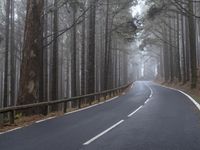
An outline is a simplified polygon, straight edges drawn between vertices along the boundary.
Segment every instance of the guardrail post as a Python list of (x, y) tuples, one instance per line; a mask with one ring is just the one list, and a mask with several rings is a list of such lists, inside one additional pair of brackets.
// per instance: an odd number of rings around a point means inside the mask
[(64, 102), (63, 112), (66, 113), (67, 111), (67, 102)]
[(109, 92), (108, 94), (109, 96), (109, 100), (112, 96), (112, 92)]
[(11, 110), (9, 114), (9, 116), (10, 124), (14, 124), (15, 118), (15, 111), (13, 110)]
[(4, 123), (3, 117), (3, 113), (0, 113), (0, 127), (2, 127)]
[(92, 105), (93, 97), (94, 96), (90, 96), (89, 99), (89, 105)]
[(48, 105), (46, 106), (44, 106), (44, 111), (41, 113), (46, 116), (48, 115)]
[(81, 99), (78, 99), (78, 107), (80, 110), (81, 106)]
[(51, 107), (52, 106), (48, 105), (47, 114), (51, 113)]
[(104, 100), (108, 99), (107, 98), (107, 94), (105, 92), (104, 96)]
[(97, 95), (97, 99), (99, 103), (101, 100), (101, 95)]

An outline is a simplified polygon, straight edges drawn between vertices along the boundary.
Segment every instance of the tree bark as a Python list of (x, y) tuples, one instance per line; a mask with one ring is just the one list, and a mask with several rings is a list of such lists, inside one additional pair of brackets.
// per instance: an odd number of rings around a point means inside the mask
[(55, 9), (54, 10), (53, 27), (53, 52), (52, 69), (52, 100), (57, 100), (58, 98), (58, 8), (57, 6), (58, 0), (54, 0), (54, 5)]
[(193, 1), (191, 0), (189, 0), (188, 7), (190, 13), (189, 16), (188, 21), (189, 19), (189, 30), (190, 46), (190, 57), (191, 73), (191, 88), (196, 88), (197, 78), (197, 66), (196, 51), (196, 36), (195, 29), (194, 18), (192, 14), (193, 14)]
[[(82, 34), (81, 49), (81, 95), (85, 95), (86, 94), (85, 87), (86, 89), (85, 80), (85, 47), (86, 33), (85, 28), (86, 30), (86, 20), (85, 16), (86, 17), (84, 13), (83, 17), (82, 28)], [(82, 10), (85, 11), (85, 9)]]
[[(43, 0), (31, 0), (27, 1), (27, 11), (25, 24), (24, 39), (23, 57), (22, 59), (21, 70), (20, 85), (18, 101), (18, 105), (25, 104), (35, 103), (38, 102), (39, 97), (39, 93), (40, 69), (37, 68), (40, 66), (40, 52), (42, 51), (42, 47), (43, 43), (42, 44), (43, 34), (43, 24), (42, 17), (41, 17), (43, 13)], [(31, 114), (35, 112), (33, 109), (28, 112), (26, 112)]]
[(94, 93), (95, 91), (95, 27), (96, 11), (96, 0), (90, 0), (89, 7), (90, 7), (89, 16), (89, 24), (88, 29), (89, 33), (88, 38), (88, 54), (87, 71), (87, 94)]
[(9, 53), (9, 36), (10, 30), (9, 32), (10, 20), (10, 7), (11, 1), (9, 0), (7, 0), (6, 5), (6, 22), (5, 27), (6, 25), (5, 36), (5, 62), (4, 66), (5, 64), (4, 69), (5, 69), (4, 72), (4, 94), (3, 107), (7, 107), (8, 105), (8, 69)]
[(76, 43), (77, 37), (76, 31), (77, 33), (76, 29), (77, 31), (76, 19), (76, 15), (77, 11), (76, 4), (73, 3), (71, 6), (72, 6), (72, 14), (73, 22), (74, 26), (73, 24), (72, 34), (72, 38), (71, 43), (72, 41), (71, 62), (71, 96), (73, 97), (77, 96), (77, 47)]

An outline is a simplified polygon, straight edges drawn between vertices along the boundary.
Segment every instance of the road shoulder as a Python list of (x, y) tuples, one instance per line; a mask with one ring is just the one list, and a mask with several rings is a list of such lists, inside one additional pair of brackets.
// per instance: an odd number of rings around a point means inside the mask
[(160, 83), (156, 82), (155, 84), (157, 84), (163, 87), (173, 90), (177, 91), (181, 93), (187, 97), (188, 99), (192, 101), (192, 102), (199, 110), (200, 112), (200, 91), (197, 89), (192, 89), (186, 84), (187, 85), (175, 84), (177, 85), (173, 84), (165, 83)]

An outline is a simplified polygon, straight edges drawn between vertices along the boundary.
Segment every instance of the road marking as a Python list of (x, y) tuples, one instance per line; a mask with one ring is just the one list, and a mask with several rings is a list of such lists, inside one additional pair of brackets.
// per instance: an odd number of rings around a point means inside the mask
[(200, 111), (200, 104), (194, 100), (191, 96), (180, 90), (177, 90), (180, 92), (190, 99), (195, 105)]
[(135, 111), (128, 115), (128, 117), (131, 117), (132, 116), (143, 107), (143, 105), (141, 106), (135, 110)]
[(97, 104), (96, 104), (83, 108), (70, 112), (65, 113), (64, 115), (67, 115), (71, 114), (82, 111), (92, 108), (96, 106), (101, 105), (108, 102), (112, 101), (119, 97), (120, 96), (116, 96), (116, 97), (110, 99), (103, 102), (101, 102)]
[(147, 87), (150, 89), (151, 93), (149, 97), (150, 99), (153, 95), (153, 91), (151, 87), (149, 86)]
[(70, 112), (65, 113), (64, 115), (68, 115), (71, 114), (85, 110), (89, 109), (98, 105), (100, 105), (106, 102), (102, 102), (102, 103), (97, 104), (83, 108)]
[(110, 99), (105, 101), (105, 102), (109, 102), (119, 97), (120, 96), (116, 96), (116, 97)]
[(35, 123), (39, 123), (49, 120), (56, 118), (56, 116), (52, 117), (51, 117), (44, 119), (36, 121)]
[(22, 128), (23, 127), (18, 127), (4, 132), (0, 132), (0, 135), (10, 132), (17, 130)]
[(176, 91), (180, 92), (181, 93), (190, 99), (199, 110), (200, 110), (200, 105), (197, 101), (196, 103), (196, 100), (191, 97), (191, 96), (180, 90), (173, 88), (161, 85), (158, 84), (159, 86), (170, 89)]
[(91, 143), (105, 134), (110, 131), (114, 128), (118, 126), (119, 125), (125, 121), (123, 120), (122, 120), (118, 122), (109, 128), (99, 134), (88, 141), (83, 144), (84, 145), (89, 145)]
[(149, 102), (150, 100), (150, 98), (148, 98), (145, 102), (145, 104)]
[(149, 98), (151, 98), (153, 95), (153, 91), (151, 87), (149, 85), (145, 84), (150, 90), (150, 94)]

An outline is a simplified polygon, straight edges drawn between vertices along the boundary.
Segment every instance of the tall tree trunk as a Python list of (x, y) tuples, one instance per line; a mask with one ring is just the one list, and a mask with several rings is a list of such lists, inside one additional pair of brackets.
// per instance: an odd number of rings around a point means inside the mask
[(87, 71), (87, 93), (94, 93), (95, 91), (95, 27), (96, 11), (96, 0), (90, 0), (89, 5), (90, 9), (89, 14), (89, 25), (88, 32), (89, 30), (88, 41), (88, 54)]
[[(49, 90), (48, 86), (49, 88), (48, 80), (48, 76), (49, 78), (48, 73), (48, 66), (49, 68), (48, 61), (48, 47), (44, 47), (44, 57), (43, 55), (44, 61), (43, 59), (44, 63), (44, 66), (43, 64), (44, 68), (44, 99), (48, 100), (48, 88)], [(44, 42), (44, 45), (47, 45), (48, 43), (47, 34), (48, 36), (48, 16), (49, 15), (45, 14), (44, 19), (44, 36), (45, 38), (43, 42)], [(46, 0), (44, 1), (45, 5), (45, 8), (47, 8), (48, 4), (48, 0)]]
[(192, 14), (193, 14), (193, 1), (191, 0), (189, 0), (188, 7), (190, 13), (189, 16), (189, 30), (190, 46), (190, 57), (191, 73), (191, 88), (196, 88), (197, 78), (197, 66), (196, 51), (196, 38), (194, 17)]
[(178, 13), (176, 14), (177, 16), (177, 36), (176, 34), (177, 38), (176, 41), (177, 39), (177, 43), (176, 58), (175, 57), (176, 65), (176, 70), (179, 83), (180, 82), (181, 82), (182, 79), (181, 72), (180, 57), (180, 39), (179, 41), (180, 35), (180, 29), (179, 24), (180, 26), (180, 19), (179, 21), (180, 18)]
[(52, 73), (52, 100), (57, 100), (58, 98), (58, 8), (57, 6), (58, 0), (54, 0), (54, 5), (55, 9), (54, 10), (53, 27), (53, 52)]
[(16, 72), (15, 67), (16, 69), (15, 54), (16, 56), (15, 49), (14, 34), (14, 0), (12, 0), (11, 3), (11, 32), (10, 36), (11, 34), (10, 41), (11, 44), (10, 49), (11, 54), (10, 61), (11, 70), (10, 72), (11, 78), (10, 82), (11, 80), (10, 84), (11, 88), (11, 102), (10, 100), (11, 104), (9, 105), (13, 106), (15, 103), (15, 82)]
[(108, 44), (109, 40), (108, 42), (109, 35), (108, 30), (109, 32), (109, 2), (111, 1), (107, 0), (106, 9), (106, 15), (105, 30), (105, 61), (104, 76), (104, 90), (107, 90), (108, 88), (108, 84), (109, 80), (108, 77), (109, 79), (108, 73), (109, 75), (109, 65), (108, 67), (109, 61), (109, 57), (108, 59), (109, 53), (108, 46), (109, 42)]
[(9, 52), (9, 34), (10, 18), (9, 19), (10, 15), (10, 7), (11, 1), (9, 0), (7, 0), (6, 5), (6, 22), (5, 27), (6, 25), (5, 35), (5, 39), (6, 37), (5, 42), (5, 63), (4, 70), (5, 68), (4, 75), (4, 95), (3, 106), (6, 107), (8, 106), (8, 68)]
[(77, 27), (76, 22), (76, 12), (77, 10), (76, 5), (74, 2), (72, 5), (72, 14), (73, 22), (74, 26), (73, 24), (72, 35), (72, 42), (71, 57), (71, 96), (73, 97), (77, 96), (77, 76), (75, 75), (77, 75), (76, 71), (77, 73), (77, 47), (76, 43), (77, 37), (76, 31)]
[(187, 75), (186, 68), (186, 55), (185, 40), (185, 33), (184, 26), (185, 28), (184, 24), (185, 24), (184, 20), (184, 16), (182, 13), (181, 18), (181, 26), (182, 40), (182, 59), (183, 69), (182, 67), (183, 71), (183, 83), (184, 85), (187, 81), (186, 75), (187, 77), (186, 73)]
[[(85, 28), (86, 30), (86, 20), (85, 16), (86, 17), (84, 13), (83, 17), (82, 28), (82, 34), (81, 49), (81, 95), (85, 95), (86, 94), (85, 89), (86, 88), (85, 83), (85, 47), (86, 33)], [(85, 11), (85, 9), (82, 10)]]
[[(170, 66), (169, 64), (170, 70), (170, 82), (173, 82), (174, 80), (174, 62), (173, 55), (174, 57), (173, 53), (173, 49), (172, 45), (174, 45), (172, 42), (172, 30), (173, 29), (169, 28), (169, 43), (170, 43), (169, 47), (169, 51), (170, 61), (169, 60)], [(172, 21), (170, 17), (169, 20), (169, 25), (172, 26)]]
[[(163, 42), (163, 54), (164, 62), (163, 60), (164, 66), (164, 73), (165, 77), (164, 75), (165, 82), (168, 82), (169, 78), (169, 51), (168, 47), (170, 47), (165, 43), (167, 42)], [(166, 34), (167, 36), (167, 31), (165, 26), (164, 25), (163, 33), (163, 37), (164, 41), (167, 41)]]
[[(27, 0), (27, 10), (25, 26), (24, 37), (24, 42), (23, 55), (21, 67), (20, 88), (19, 90), (18, 105), (25, 104), (35, 103), (38, 102), (39, 96), (39, 91), (40, 71), (38, 68), (40, 65), (40, 56), (42, 49), (43, 45), (42, 41), (43, 37), (43, 21), (41, 15), (42, 17), (43, 11), (43, 0), (37, 1), (33, 0), (29, 0), (28, 2)], [(35, 112), (35, 110), (31, 109), (33, 110), (27, 111), (27, 113), (31, 114)]]
[[(16, 85), (15, 83), (16, 79), (15, 81), (16, 75), (16, 64), (15, 57), (16, 53), (15, 52), (14, 31), (15, 31), (14, 28), (14, 0), (11, 0), (11, 17), (10, 19), (12, 20), (10, 21), (11, 23), (10, 41), (10, 68), (10, 91), (11, 89), (10, 94), (11, 92), (10, 106), (14, 106), (16, 101), (15, 99), (16, 87), (15, 89)], [(14, 118), (13, 113), (10, 113), (10, 118), (13, 118)], [(14, 119), (10, 119), (12, 120)]]
[(185, 34), (186, 32), (185, 38), (186, 42), (185, 40), (186, 46), (186, 51), (185, 49), (186, 54), (185, 52), (186, 62), (186, 80), (189, 81), (190, 81), (190, 45), (189, 30), (189, 21), (187, 16), (185, 23)]

